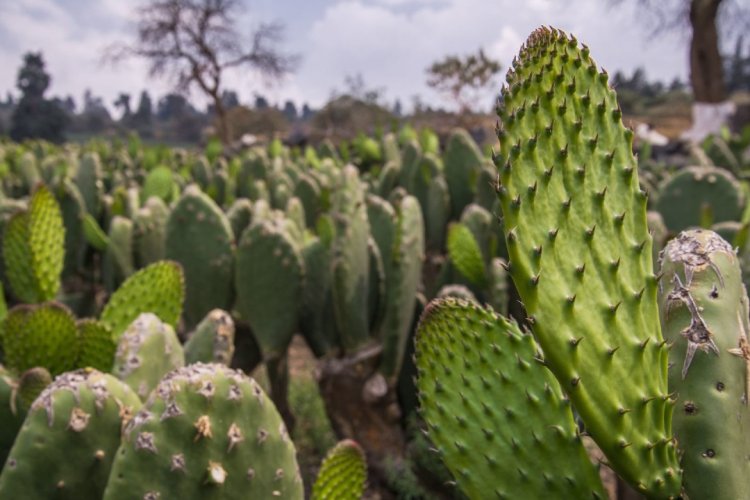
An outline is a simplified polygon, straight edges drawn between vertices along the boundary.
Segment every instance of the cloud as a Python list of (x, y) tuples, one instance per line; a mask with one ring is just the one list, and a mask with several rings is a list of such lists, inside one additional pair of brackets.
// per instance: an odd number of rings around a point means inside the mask
[[(647, 41), (647, 33), (640, 28), (634, 7), (626, 3), (621, 7), (608, 9), (602, 0), (575, 0), (568, 2), (533, 0), (523, 3), (511, 0), (308, 0), (301, 6), (270, 0), (258, 0), (258, 10), (251, 10), (237, 22), (240, 29), (250, 25), (249, 20), (287, 20), (290, 28), (285, 48), (300, 54), (304, 59), (298, 71), (276, 87), (268, 88), (251, 72), (236, 72), (227, 76), (227, 86), (238, 91), (242, 102), (252, 102), (254, 92), (261, 92), (277, 103), (289, 99), (318, 106), (325, 102), (334, 88), (342, 89), (345, 76), (360, 73), (370, 88), (386, 87), (389, 102), (399, 98), (405, 106), (416, 93), (431, 105), (446, 106), (449, 102), (426, 86), (425, 69), (433, 62), (449, 54), (467, 54), (483, 47), (489, 55), (500, 60), (505, 70), (527, 35), (538, 26), (551, 24), (574, 33), (588, 44), (598, 62), (611, 71), (622, 68), (628, 71), (643, 65), (648, 75), (664, 80), (687, 75), (687, 48), (684, 40), (675, 34)], [(169, 91), (169, 82), (148, 79), (145, 61), (132, 60), (116, 68), (99, 65), (102, 48), (113, 41), (130, 39), (135, 18), (133, 3), (119, 0), (22, 0), (18, 2), (4, 2), (0, 16), (0, 65), (5, 68), (18, 68), (24, 51), (42, 50), (53, 78), (51, 95), (73, 94), (78, 100), (86, 87), (110, 103), (121, 90), (136, 95), (146, 87), (155, 98)], [(0, 72), (0, 90), (15, 89), (15, 71)], [(496, 90), (487, 91), (486, 104), (491, 105)], [(192, 99), (201, 104), (206, 102), (195, 92)]]

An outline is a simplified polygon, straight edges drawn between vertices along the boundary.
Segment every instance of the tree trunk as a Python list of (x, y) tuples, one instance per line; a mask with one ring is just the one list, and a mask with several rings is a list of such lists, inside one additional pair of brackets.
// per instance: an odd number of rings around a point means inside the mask
[(214, 103), (214, 108), (216, 115), (217, 130), (219, 138), (224, 145), (228, 145), (230, 141), (229, 125), (227, 119), (227, 114), (220, 96), (217, 94), (212, 96)]
[(695, 101), (699, 103), (720, 103), (726, 99), (726, 91), (724, 82), (722, 61), (719, 49), (719, 43), (716, 22), (719, 6), (723, 0), (691, 0), (689, 16), (692, 28), (692, 35), (690, 49), (690, 76)]
[(380, 361), (382, 346), (374, 346), (365, 349), (347, 358), (325, 359), (320, 362), (319, 385), (321, 395), (334, 431), (339, 438), (350, 438), (358, 442), (365, 450), (370, 468), (370, 480), (384, 485), (386, 460), (390, 459), (398, 463), (404, 459), (406, 437), (400, 421), (401, 414), (397, 399), (395, 388), (389, 387), (384, 377), (377, 370)]

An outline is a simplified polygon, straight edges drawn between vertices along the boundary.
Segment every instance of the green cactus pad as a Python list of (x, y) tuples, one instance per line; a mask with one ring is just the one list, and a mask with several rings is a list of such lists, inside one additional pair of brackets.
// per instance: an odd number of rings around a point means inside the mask
[(65, 229), (60, 208), (52, 193), (44, 186), (40, 185), (33, 194), (27, 212), (15, 215), (8, 223), (3, 241), (3, 252), (7, 277), (16, 296), (24, 302), (41, 302), (53, 299), (60, 288), (60, 276), (64, 265), (65, 243)]
[(40, 295), (34, 274), (29, 242), (29, 228), (28, 221), (29, 217), (27, 212), (18, 212), (10, 218), (4, 229), (3, 242), (3, 254), (5, 273), (11, 290), (16, 297), (23, 302), (30, 303), (38, 302)]
[(414, 301), (421, 283), (421, 273), (425, 250), (423, 218), (419, 203), (414, 196), (405, 196), (400, 202), (397, 208), (397, 218), (393, 246), (388, 254), (383, 257), (384, 262), (389, 261), (388, 267), (390, 272), (387, 276), (385, 313), (382, 329), (383, 353), (380, 370), (388, 376), (397, 376), (401, 367), (412, 325), (414, 310)]
[(170, 325), (163, 322), (155, 315), (151, 313), (143, 313), (137, 317), (121, 336), (118, 343), (112, 369), (112, 373), (131, 387), (141, 399), (145, 400), (164, 375), (173, 370), (185, 366), (185, 359), (182, 347), (173, 329)]
[(102, 206), (102, 193), (103, 189), (102, 178), (102, 169), (99, 157), (96, 153), (88, 153), (81, 158), (78, 166), (75, 178), (75, 182), (85, 202), (87, 212), (95, 218), (99, 217)]
[(138, 210), (133, 222), (133, 240), (135, 263), (138, 269), (164, 259), (166, 251), (166, 226), (170, 211), (166, 204), (159, 197), (149, 197), (143, 207)]
[(588, 51), (570, 37), (555, 29), (539, 28), (529, 37), (507, 78), (509, 86), (503, 90), (503, 105), (499, 108), (500, 126), (499, 189), (512, 276), (549, 366), (572, 401), (587, 429), (618, 474), (645, 495), (663, 497), (678, 495), (682, 476), (671, 431), (671, 413), (667, 383), (667, 348), (662, 339), (656, 302), (657, 280), (653, 273), (651, 242), (646, 223), (646, 194), (639, 189), (636, 161), (632, 152), (632, 133), (623, 126), (614, 91), (608, 86), (606, 73), (599, 72)]
[(675, 233), (691, 227), (701, 226), (702, 219), (707, 210), (710, 214), (709, 224), (731, 220), (740, 220), (745, 204), (745, 196), (738, 182), (731, 173), (723, 169), (710, 167), (688, 167), (668, 178), (660, 185), (656, 209), (662, 215), (667, 228)]
[(329, 451), (320, 468), (312, 492), (312, 500), (358, 500), (362, 498), (367, 477), (367, 466), (364, 451), (355, 441), (345, 440), (340, 442)]
[(747, 382), (750, 371), (750, 352), (748, 316), (748, 297), (743, 283), (738, 259), (730, 244), (712, 231), (692, 230), (684, 232), (668, 243), (663, 253), (661, 272), (665, 274), (660, 297), (660, 307), (665, 338), (669, 343), (669, 389), (677, 396), (673, 424), (684, 470), (683, 487), (688, 498), (750, 498), (750, 464), (746, 458), (750, 447), (750, 413)]
[(234, 259), (233, 254), (233, 233), (227, 217), (210, 197), (200, 191), (196, 185), (187, 188), (170, 215), (167, 225), (166, 256), (182, 265), (185, 275), (186, 292), (184, 317), (187, 328), (191, 328), (204, 318), (214, 308), (229, 309), (232, 298), (232, 283)]
[(133, 240), (134, 225), (132, 221), (128, 218), (116, 215), (111, 220), (107, 239), (109, 243), (105, 252), (102, 265), (103, 269), (103, 281), (108, 291), (113, 291), (130, 276), (135, 272)]
[(330, 255), (329, 250), (320, 238), (312, 237), (307, 240), (302, 248), (301, 252), (304, 263), (305, 273), (301, 307), (299, 314), (299, 328), (311, 349), (316, 356), (322, 356), (331, 350), (336, 344), (336, 326), (334, 321), (330, 321), (332, 304), (331, 299)]
[(159, 198), (166, 202), (170, 202), (174, 191), (174, 184), (173, 175), (170, 169), (164, 166), (158, 166), (149, 172), (144, 180), (141, 192), (141, 198), (143, 202), (154, 196)]
[(79, 342), (79, 354), (76, 366), (80, 368), (85, 368), (90, 367), (105, 372), (109, 372), (113, 365), (115, 352), (117, 347), (111, 329), (101, 322), (93, 319), (86, 319), (78, 321), (77, 325)]
[(479, 286), (484, 286), (487, 282), (487, 274), (481, 250), (472, 232), (464, 225), (460, 223), (454, 223), (449, 227), (447, 245), (448, 249), (448, 253), (453, 264), (460, 273), (473, 284)]
[(221, 365), (206, 365), (198, 363), (172, 372), (161, 382), (141, 411), (127, 424), (103, 500), (172, 498), (187, 500), (264, 498), (303, 499), (303, 488), (295, 456), (295, 450), (277, 410), (256, 382), (240, 372)]
[(452, 284), (450, 285), (446, 285), (440, 288), (436, 294), (436, 298), (448, 298), (450, 297), (476, 303), (480, 303), (479, 302), (471, 290), (466, 286), (458, 284)]
[(38, 305), (19, 305), (10, 310), (2, 326), (2, 342), (5, 362), (8, 367), (19, 373), (35, 367), (45, 367), (53, 376), (74, 368), (78, 355), (77, 331), (74, 317), (68, 308), (59, 303), (49, 302)]
[(87, 213), (83, 217), (83, 233), (87, 243), (97, 250), (100, 251), (105, 251), (109, 244), (109, 241), (106, 233), (102, 229), (94, 217)]
[(184, 298), (184, 280), (181, 265), (171, 261), (161, 261), (140, 270), (134, 274), (112, 295), (102, 311), (100, 320), (112, 330), (113, 337), (116, 341), (129, 325), (143, 312), (152, 312), (163, 321), (173, 327), (177, 325), (182, 309), (182, 305)]
[(432, 301), (424, 311), (417, 331), (416, 358), (421, 409), (429, 437), (453, 475), (461, 491), (471, 499), (508, 498), (564, 498), (577, 499), (606, 498), (596, 469), (590, 461), (580, 439), (570, 406), (554, 377), (538, 359), (537, 347), (531, 336), (521, 332), (517, 325), (473, 303), (451, 298)]
[(234, 351), (234, 337), (235, 327), (231, 315), (225, 311), (216, 308), (210, 312), (198, 325), (189, 337), (184, 346), (185, 362), (189, 364), (197, 362), (209, 363), (213, 362), (230, 366)]
[(120, 442), (121, 425), (141, 406), (137, 396), (125, 385), (112, 376), (92, 370), (80, 370), (63, 374), (44, 390), (34, 402), (6, 462), (0, 477), (0, 498), (12, 498), (38, 500), (54, 498), (75, 500), (101, 498), (108, 480), (110, 469)]
[(336, 233), (332, 247), (332, 258), (333, 280), (332, 284), (334, 312), (344, 349), (356, 349), (369, 341), (369, 329), (367, 308), (369, 284), (369, 260), (368, 243), (370, 230), (363, 189), (356, 168), (350, 165), (342, 171), (342, 184), (335, 194), (333, 219), (336, 227)]
[(296, 246), (278, 223), (268, 220), (253, 225), (246, 230), (238, 246), (235, 282), (237, 293), (235, 308), (243, 319), (249, 323), (265, 356), (281, 355), (285, 351), (297, 327), (297, 312), (300, 306), (303, 281), (304, 264)]
[(14, 397), (14, 403), (18, 411), (25, 415), (31, 407), (32, 404), (47, 386), (51, 384), (53, 380), (48, 370), (42, 367), (36, 367), (25, 371), (20, 375)]
[(452, 218), (456, 219), (460, 217), (465, 207), (474, 200), (477, 181), (485, 160), (476, 144), (466, 130), (456, 129), (448, 140), (444, 157), (444, 164), (446, 180), (449, 188)]
[(240, 240), (243, 232), (250, 224), (252, 220), (252, 212), (253, 204), (248, 198), (240, 198), (235, 201), (227, 212), (227, 217), (230, 223), (234, 237), (234, 241), (236, 242)]
[(14, 376), (2, 365), (0, 365), (0, 422), (3, 422), (0, 426), (0, 463), (4, 464), (8, 454), (15, 440), (17, 433), (21, 426), (25, 417), (25, 413), (21, 411), (16, 402), (16, 398), (18, 382)]

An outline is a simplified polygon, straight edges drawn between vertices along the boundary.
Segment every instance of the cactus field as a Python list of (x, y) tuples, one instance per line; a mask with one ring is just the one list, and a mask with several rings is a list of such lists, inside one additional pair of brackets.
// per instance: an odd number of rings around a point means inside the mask
[(510, 66), (497, 103), (497, 140), (482, 146), (463, 128), (444, 134), (400, 126), (346, 142), (288, 146), (278, 139), (248, 147), (184, 149), (143, 144), (138, 138), (60, 144), (0, 141), (0, 499), (190, 500), (195, 499), (628, 499), (633, 498), (750, 499), (750, 304), (745, 286), (750, 284), (750, 146), (735, 136), (716, 137), (697, 147), (685, 165), (658, 160), (634, 140), (606, 71), (595, 62), (596, 49), (557, 29), (542, 27), (531, 33)]

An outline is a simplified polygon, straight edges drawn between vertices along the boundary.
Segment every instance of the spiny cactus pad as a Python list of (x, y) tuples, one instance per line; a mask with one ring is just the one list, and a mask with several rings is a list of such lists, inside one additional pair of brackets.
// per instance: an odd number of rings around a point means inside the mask
[(493, 311), (459, 299), (448, 298), (433, 301), (425, 309), (417, 331), (416, 352), (419, 391), (422, 415), (427, 424), (427, 432), (463, 493), (472, 499), (504, 498), (606, 498), (596, 469), (589, 460), (578, 434), (569, 402), (565, 399), (555, 378), (539, 361), (536, 345), (530, 335), (523, 334), (516, 324), (496, 315)]
[(253, 225), (246, 230), (238, 247), (235, 282), (237, 293), (236, 308), (242, 318), (249, 323), (264, 355), (279, 355), (284, 353), (296, 329), (297, 321), (297, 312), (300, 306), (303, 281), (303, 260), (297, 248), (280, 225), (273, 221), (269, 220)]
[(103, 310), (99, 319), (112, 330), (115, 341), (142, 312), (149, 312), (153, 313), (166, 323), (175, 327), (181, 314), (184, 295), (184, 280), (181, 265), (171, 261), (160, 261), (138, 271), (122, 284), (120, 288), (112, 295)]
[(669, 242), (663, 253), (661, 272), (665, 274), (659, 299), (665, 338), (670, 343), (669, 388), (677, 397), (673, 423), (684, 469), (683, 485), (688, 498), (750, 498), (750, 463), (747, 459), (750, 440), (747, 376), (750, 371), (750, 345), (748, 341), (748, 297), (743, 283), (738, 259), (731, 245), (711, 231), (693, 230), (684, 232)]
[(219, 309), (214, 309), (198, 324), (195, 330), (190, 336), (184, 346), (185, 360), (186, 364), (201, 362), (208, 363), (213, 362), (230, 366), (234, 351), (234, 338), (235, 328), (233, 319), (229, 313)]
[(77, 368), (94, 368), (103, 372), (109, 372), (113, 365), (114, 357), (117, 345), (113, 338), (111, 330), (105, 323), (89, 318), (78, 321), (77, 325), (79, 344), (80, 346), (78, 360), (76, 364)]
[(449, 226), (447, 245), (450, 258), (452, 263), (461, 274), (473, 284), (479, 286), (483, 286), (487, 284), (487, 272), (481, 250), (472, 232), (464, 225), (460, 223), (456, 223)]
[(75, 319), (68, 308), (58, 303), (50, 302), (38, 305), (19, 305), (10, 310), (2, 326), (2, 342), (5, 362), (8, 367), (20, 373), (37, 366), (47, 368), (53, 376), (74, 368), (78, 357), (78, 343)]
[(14, 405), (18, 412), (25, 415), (31, 407), (33, 403), (46, 387), (51, 384), (53, 380), (48, 370), (42, 367), (34, 367), (22, 373), (18, 380), (17, 386), (14, 392)]
[(657, 280), (653, 274), (651, 242), (646, 223), (646, 194), (639, 189), (636, 161), (632, 152), (632, 133), (623, 126), (614, 91), (608, 86), (606, 73), (599, 72), (586, 47), (581, 48), (576, 40), (555, 29), (539, 28), (529, 38), (507, 76), (509, 86), (503, 90), (503, 104), (498, 111), (500, 118), (499, 193), (504, 219), (511, 274), (528, 313), (548, 366), (560, 381), (590, 433), (617, 472), (641, 492), (651, 496), (677, 496), (682, 476), (671, 431), (672, 407), (669, 400), (667, 382), (667, 347), (662, 339), (656, 302)]
[(178, 338), (171, 326), (161, 321), (158, 317), (151, 313), (142, 313), (126, 330), (119, 339), (112, 369), (112, 373), (131, 387), (144, 401), (165, 374), (185, 365), (184, 354)]
[(167, 225), (166, 248), (166, 256), (181, 264), (184, 270), (186, 287), (185, 310), (185, 322), (190, 329), (203, 319), (208, 312), (215, 308), (227, 309), (231, 306), (233, 266), (234, 262), (232, 245), (233, 241), (233, 233), (228, 219), (214, 201), (194, 185), (187, 188), (170, 215)]
[(295, 456), (295, 450), (276, 408), (256, 382), (242, 373), (223, 366), (197, 363), (172, 372), (164, 378), (143, 408), (127, 425), (105, 494), (104, 500), (134, 499), (226, 499), (267, 498), (302, 499), (303, 488)]
[(53, 299), (60, 287), (60, 277), (63, 268), (65, 249), (65, 229), (60, 208), (52, 193), (45, 186), (39, 185), (32, 196), (28, 211), (16, 214), (8, 223), (3, 240), (3, 254), (7, 276), (14, 294), (23, 302), (41, 302)]
[(35, 400), (9, 455), (0, 477), (0, 498), (37, 499), (57, 498), (66, 499), (101, 498), (119, 442), (122, 423), (141, 407), (139, 399), (127, 386), (112, 376), (93, 370), (79, 370), (61, 375)]
[(329, 451), (320, 468), (312, 492), (312, 500), (360, 500), (363, 494), (367, 475), (366, 459), (363, 449), (353, 440), (343, 440)]

